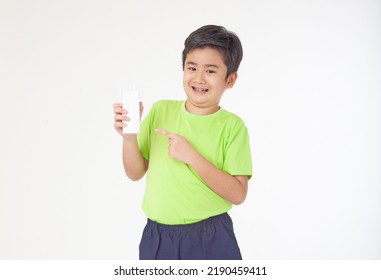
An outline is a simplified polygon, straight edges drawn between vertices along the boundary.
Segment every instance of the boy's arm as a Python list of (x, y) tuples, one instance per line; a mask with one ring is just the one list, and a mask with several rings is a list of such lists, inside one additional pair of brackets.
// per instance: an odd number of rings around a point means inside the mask
[[(123, 135), (123, 128), (127, 125), (122, 121), (127, 121), (130, 119), (126, 115), (128, 112), (122, 108), (122, 103), (116, 103), (113, 105), (115, 117), (114, 127), (119, 134), (123, 137), (123, 151), (122, 153), (124, 169), (126, 174), (130, 179), (135, 181), (141, 179), (145, 174), (148, 168), (148, 161), (142, 156), (138, 147), (136, 135)], [(140, 116), (142, 115), (143, 109), (143, 105), (144, 104), (140, 103)]]
[(129, 136), (123, 136), (123, 161), (124, 169), (126, 174), (131, 180), (136, 181), (142, 178), (145, 174), (148, 168), (148, 161), (142, 156), (138, 147), (137, 140), (137, 135), (131, 135)]
[(242, 175), (233, 176), (221, 170), (207, 160), (193, 148), (193, 146), (182, 136), (160, 129), (155, 129), (156, 132), (168, 137), (168, 153), (172, 158), (185, 163), (192, 167), (213, 191), (225, 199), (236, 205), (241, 204), (246, 198), (248, 186), (248, 176)]
[(234, 176), (224, 172), (205, 159), (201, 154), (197, 153), (194, 158), (189, 164), (200, 176), (209, 187), (216, 193), (227, 200), (236, 205), (241, 204), (245, 199), (247, 194), (248, 186), (248, 176), (244, 175), (238, 175)]

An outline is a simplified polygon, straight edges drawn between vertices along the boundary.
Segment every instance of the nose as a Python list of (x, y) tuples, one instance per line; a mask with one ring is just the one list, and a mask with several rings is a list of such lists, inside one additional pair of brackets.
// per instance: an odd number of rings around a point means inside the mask
[(194, 75), (193, 82), (196, 84), (201, 84), (205, 83), (204, 76), (204, 72), (199, 70), (197, 70)]

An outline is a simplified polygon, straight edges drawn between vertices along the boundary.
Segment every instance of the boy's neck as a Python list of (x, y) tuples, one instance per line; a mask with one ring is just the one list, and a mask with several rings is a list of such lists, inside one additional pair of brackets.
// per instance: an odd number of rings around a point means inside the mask
[(219, 111), (220, 107), (219, 104), (214, 105), (216, 106), (207, 107), (203, 108), (204, 107), (198, 107), (193, 104), (187, 100), (186, 99), (185, 106), (186, 111), (192, 114), (199, 115), (209, 115)]

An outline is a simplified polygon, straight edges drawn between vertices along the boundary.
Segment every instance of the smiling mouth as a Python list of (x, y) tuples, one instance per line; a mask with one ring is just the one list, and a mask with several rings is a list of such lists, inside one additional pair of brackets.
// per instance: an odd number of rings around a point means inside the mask
[(208, 92), (208, 89), (203, 88), (199, 88), (192, 86), (193, 91), (197, 93), (204, 93)]

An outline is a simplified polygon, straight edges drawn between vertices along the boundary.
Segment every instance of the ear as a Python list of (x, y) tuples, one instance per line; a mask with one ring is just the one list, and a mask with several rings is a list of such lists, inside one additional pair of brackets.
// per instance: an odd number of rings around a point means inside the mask
[(231, 88), (235, 85), (234, 84), (238, 77), (238, 73), (236, 72), (232, 72), (234, 73), (230, 74), (226, 81), (226, 86), (227, 88)]

